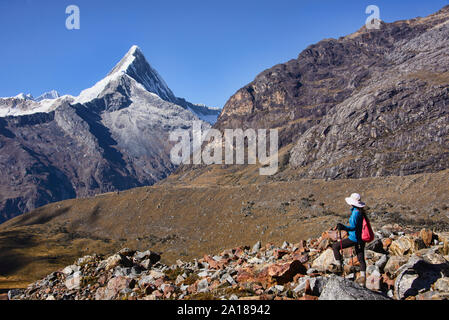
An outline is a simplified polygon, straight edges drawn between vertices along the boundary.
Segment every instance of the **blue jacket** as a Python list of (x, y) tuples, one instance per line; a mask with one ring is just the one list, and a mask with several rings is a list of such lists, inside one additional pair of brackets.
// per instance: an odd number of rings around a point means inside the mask
[(344, 226), (346, 231), (348, 231), (349, 235), (349, 239), (354, 242), (361, 242), (361, 234), (363, 222), (363, 214), (355, 207), (354, 206), (351, 210), (351, 215), (349, 221), (350, 225), (348, 226)]

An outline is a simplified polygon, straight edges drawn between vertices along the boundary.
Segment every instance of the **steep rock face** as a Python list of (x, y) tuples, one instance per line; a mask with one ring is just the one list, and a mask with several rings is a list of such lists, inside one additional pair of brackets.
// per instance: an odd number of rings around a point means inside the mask
[[(447, 87), (436, 85), (429, 86), (424, 82), (416, 79), (402, 82), (383, 89), (378, 88), (373, 95), (358, 94), (330, 112), (319, 125), (312, 128), (301, 137), (291, 153), (290, 161), (293, 166), (297, 167), (300, 176), (314, 178), (357, 178), (371, 176), (404, 175), (443, 170), (449, 166), (449, 111), (448, 107), (449, 91)], [(387, 96), (393, 100), (384, 101)]]
[(283, 145), (287, 144), (293, 141), (310, 127), (318, 123), (321, 118), (331, 109), (348, 98), (371, 78), (375, 70), (382, 70), (388, 66), (383, 55), (390, 50), (394, 43), (406, 37), (407, 32), (388, 24), (384, 24), (382, 32), (365, 33), (355, 38), (328, 39), (310, 46), (299, 55), (297, 59), (276, 66), (263, 72), (251, 83), (238, 91), (226, 104), (217, 124), (219, 128), (239, 127), (260, 128), (281, 128), (281, 141)]
[[(121, 61), (107, 76), (92, 87), (83, 91), (78, 97), (65, 96), (60, 98), (38, 101), (15, 98), (0, 99), (0, 109), (5, 117), (0, 117), (0, 170), (3, 176), (0, 182), (0, 222), (48, 203), (75, 197), (86, 197), (101, 193), (153, 184), (166, 176), (176, 168), (170, 159), (171, 144), (167, 139), (170, 132), (179, 128), (189, 129), (193, 122), (201, 120), (191, 108), (173, 103), (178, 101), (157, 72), (151, 68), (140, 50), (134, 45)], [(218, 110), (202, 107), (205, 113), (217, 114)], [(210, 128), (209, 123), (202, 121), (204, 128)], [(186, 105), (195, 105), (183, 100)]]
[(449, 44), (449, 19), (412, 38), (397, 42), (391, 50), (384, 55), (384, 60), (389, 64), (389, 69), (373, 71), (371, 79), (360, 90), (328, 112), (321, 122), (301, 136), (291, 153), (291, 164), (298, 168), (300, 177), (323, 178), (355, 178), (371, 176), (404, 175), (426, 172), (435, 172), (449, 167), (449, 61), (446, 48)]
[(238, 91), (226, 104), (215, 126), (219, 129), (234, 128), (279, 128), (280, 147), (291, 143), (295, 145), (290, 155), (290, 163), (299, 178), (352, 178), (383, 175), (398, 175), (437, 171), (448, 167), (448, 106), (449, 60), (447, 54), (449, 34), (449, 5), (438, 12), (427, 17), (382, 24), (380, 30), (368, 30), (364, 27), (351, 35), (337, 39), (327, 39), (309, 47), (295, 59), (262, 72), (254, 81)]

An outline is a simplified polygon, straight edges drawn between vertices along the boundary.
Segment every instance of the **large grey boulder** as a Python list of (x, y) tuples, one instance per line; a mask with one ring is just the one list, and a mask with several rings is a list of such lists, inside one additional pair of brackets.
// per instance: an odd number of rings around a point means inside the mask
[(328, 278), (321, 276), (317, 277), (315, 277), (310, 279), (310, 286), (313, 294), (318, 296), (321, 295), (328, 281)]
[(394, 294), (395, 298), (400, 300), (412, 296), (416, 296), (420, 292), (430, 290), (433, 284), (443, 277), (449, 275), (449, 272), (447, 263), (433, 264), (417, 256), (412, 256), (407, 264), (403, 265), (398, 271), (398, 275), (396, 278), (394, 288)]
[(307, 286), (307, 282), (308, 282), (313, 295), (319, 296), (322, 292), (327, 283), (328, 279), (328, 278), (322, 276), (316, 277), (304, 276), (306, 277), (303, 277), (298, 280), (298, 284), (293, 290), (295, 293), (300, 294), (305, 292)]
[(318, 300), (390, 300), (389, 298), (383, 295), (362, 287), (356, 283), (352, 281), (336, 276), (331, 276), (327, 282)]

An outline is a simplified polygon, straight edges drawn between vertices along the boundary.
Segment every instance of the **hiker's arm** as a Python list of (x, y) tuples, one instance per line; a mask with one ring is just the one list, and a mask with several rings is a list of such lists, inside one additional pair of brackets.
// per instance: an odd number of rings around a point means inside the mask
[(349, 223), (350, 221), (350, 225), (348, 226), (344, 226), (346, 231), (355, 231), (356, 229), (356, 218), (357, 218), (355, 213), (353, 213), (350, 218)]

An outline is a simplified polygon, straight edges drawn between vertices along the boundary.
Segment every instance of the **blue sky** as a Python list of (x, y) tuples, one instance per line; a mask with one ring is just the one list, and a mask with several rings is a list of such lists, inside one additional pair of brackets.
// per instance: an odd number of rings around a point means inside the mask
[[(129, 0), (123, 1), (85, 0), (0, 0), (0, 96), (13, 96), (21, 92), (30, 93), (37, 96), (43, 92), (55, 89), (63, 94), (78, 95), (80, 91), (91, 86), (106, 75), (134, 43), (141, 48), (151, 65), (156, 68), (177, 96), (183, 97), (192, 102), (221, 107), (234, 92), (253, 80), (257, 74), (274, 65), (294, 58), (309, 45), (317, 42), (324, 38), (337, 38), (358, 30), (366, 21), (365, 7), (372, 4), (379, 6), (382, 20), (387, 22), (428, 15), (449, 4), (449, 0), (367, 1), (307, 0), (158, 0)], [(65, 23), (67, 16), (64, 9), (71, 4), (79, 6), (81, 13), (81, 30), (66, 30)]]

